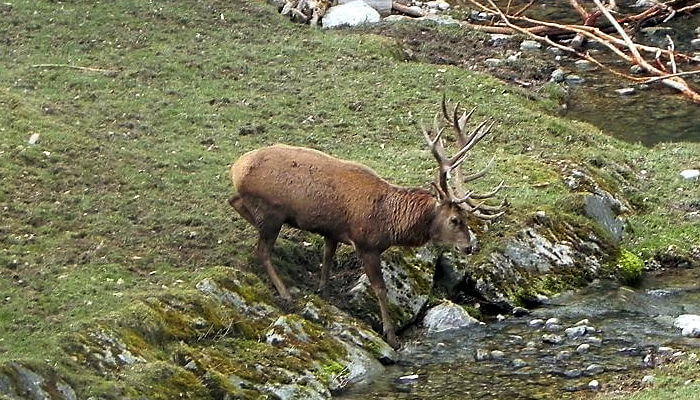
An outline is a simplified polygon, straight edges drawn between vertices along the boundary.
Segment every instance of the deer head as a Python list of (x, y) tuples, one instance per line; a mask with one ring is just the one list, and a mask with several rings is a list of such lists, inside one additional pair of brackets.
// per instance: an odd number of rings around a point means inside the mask
[[(459, 117), (459, 102), (450, 112), (444, 95), (441, 106), (443, 119), (453, 129), (459, 149), (453, 157), (446, 156), (442, 136), (446, 128), (439, 126), (439, 113), (435, 117), (433, 126), (434, 134), (422, 129), (430, 150), (438, 163), (438, 173), (436, 181), (431, 183), (436, 193), (437, 201), (436, 217), (431, 225), (431, 237), (433, 241), (452, 244), (462, 251), (471, 252), (476, 248), (476, 239), (473, 230), (480, 221), (491, 221), (504, 214), (505, 199), (499, 206), (488, 205), (484, 202), (498, 193), (503, 186), (503, 181), (488, 193), (478, 193), (464, 190), (462, 185), (480, 178), (490, 170), (494, 161), (493, 157), (482, 170), (463, 177), (459, 167), (466, 159), (469, 151), (490, 132), (495, 122), (487, 119), (482, 122), (468, 134), (464, 133), (466, 126), (476, 107), (469, 112), (464, 111)], [(452, 179), (454, 186), (450, 185)]]

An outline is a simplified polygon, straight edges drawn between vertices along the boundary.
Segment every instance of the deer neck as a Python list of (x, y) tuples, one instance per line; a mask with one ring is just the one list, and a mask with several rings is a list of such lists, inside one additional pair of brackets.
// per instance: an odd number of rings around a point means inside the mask
[(429, 241), (431, 232), (432, 223), (436, 213), (436, 200), (430, 192), (422, 189), (413, 189), (396, 187), (387, 198), (385, 202), (385, 211), (388, 215), (388, 222), (387, 226), (390, 231), (392, 245), (407, 246), (420, 246)]

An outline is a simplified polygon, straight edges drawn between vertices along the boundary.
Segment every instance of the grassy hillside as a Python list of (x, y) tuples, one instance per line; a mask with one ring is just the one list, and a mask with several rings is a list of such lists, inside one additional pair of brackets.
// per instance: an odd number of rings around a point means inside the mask
[[(0, 302), (0, 359), (45, 359), (51, 364), (61, 357), (61, 337), (86, 322), (127, 306), (136, 299), (176, 288), (188, 288), (214, 264), (256, 271), (250, 262), (255, 231), (235, 215), (225, 201), (233, 193), (227, 177), (227, 164), (246, 151), (277, 142), (309, 146), (366, 164), (394, 183), (427, 187), (434, 173), (434, 162), (425, 149), (416, 123), (431, 120), (443, 92), (469, 106), (479, 104), (476, 118), (495, 117), (499, 122), (492, 139), (475, 148), (472, 167), (479, 168), (493, 153), (498, 168), (476, 188), (484, 189), (505, 178), (512, 211), (484, 240), (518, 228), (519, 218), (540, 209), (554, 214), (564, 212), (559, 201), (569, 191), (559, 177), (556, 160), (565, 159), (584, 164), (612, 188), (627, 195), (638, 211), (630, 220), (635, 232), (626, 246), (646, 257), (673, 244), (686, 251), (700, 234), (698, 224), (685, 216), (692, 204), (694, 183), (681, 181), (677, 171), (698, 162), (698, 144), (665, 145), (653, 150), (612, 140), (591, 126), (548, 115), (548, 101), (532, 102), (519, 91), (489, 77), (458, 68), (404, 61), (401, 47), (392, 39), (369, 34), (312, 30), (281, 19), (272, 7), (250, 0), (61, 2), (41, 0), (17, 0), (0, 5), (0, 180)], [(302, 234), (285, 230), (281, 249), (296, 248)], [(114, 70), (109, 72), (42, 67), (36, 64), (63, 64)], [(41, 135), (36, 145), (26, 143), (32, 133)], [(447, 34), (461, 34), (456, 30), (441, 28)]]

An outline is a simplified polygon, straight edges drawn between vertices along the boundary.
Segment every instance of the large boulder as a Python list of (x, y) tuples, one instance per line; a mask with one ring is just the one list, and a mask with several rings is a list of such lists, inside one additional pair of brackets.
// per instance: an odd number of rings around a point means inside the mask
[(356, 0), (346, 3), (331, 7), (327, 11), (322, 20), (322, 24), (323, 28), (334, 28), (344, 26), (354, 26), (362, 24), (379, 22), (381, 18), (379, 12), (370, 6), (362, 0)]
[(700, 315), (690, 314), (683, 314), (676, 318), (673, 323), (674, 327), (681, 329), (681, 334), (687, 337), (700, 338)]
[(428, 333), (438, 333), (456, 329), (460, 329), (484, 324), (471, 316), (464, 308), (448, 300), (444, 301), (428, 310), (422, 322), (423, 326), (427, 328)]

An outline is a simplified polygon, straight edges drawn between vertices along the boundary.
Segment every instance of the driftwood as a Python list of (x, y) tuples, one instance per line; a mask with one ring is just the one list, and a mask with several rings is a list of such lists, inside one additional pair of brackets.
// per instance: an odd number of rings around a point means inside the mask
[[(509, 15), (501, 9), (491, 0), (483, 2), (476, 0), (468, 0), (481, 10), (499, 16), (500, 22), (495, 25), (488, 25), (489, 28), (504, 28), (513, 33), (520, 33), (589, 61), (602, 68), (618, 76), (637, 82), (650, 83), (660, 81), (667, 86), (677, 90), (696, 103), (700, 103), (700, 95), (681, 77), (699, 73), (700, 70), (682, 72), (678, 67), (679, 62), (696, 62), (700, 60), (676, 51), (675, 46), (668, 36), (669, 46), (665, 48), (643, 45), (634, 42), (621, 24), (634, 24), (630, 29), (636, 29), (641, 23), (652, 20), (665, 21), (681, 13), (689, 13), (700, 9), (700, 3), (686, 5), (687, 1), (677, 0), (658, 4), (639, 14), (616, 19), (610, 10), (615, 6), (614, 1), (609, 1), (606, 7), (600, 0), (593, 0), (597, 9), (590, 13), (576, 0), (569, 0), (572, 6), (581, 17), (583, 24), (561, 24), (539, 20), (520, 15)], [(622, 59), (633, 65), (638, 65), (651, 75), (646, 77), (632, 76), (606, 65), (590, 55), (576, 50), (585, 40), (593, 41), (601, 44)], [(557, 42), (555, 35), (563, 32), (575, 35), (573, 41), (568, 46)], [(643, 57), (642, 52), (654, 54), (654, 65)], [(665, 65), (667, 60), (671, 67), (670, 72)], [(612, 33), (607, 33), (603, 27), (607, 27)]]

